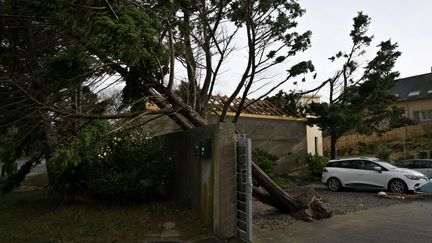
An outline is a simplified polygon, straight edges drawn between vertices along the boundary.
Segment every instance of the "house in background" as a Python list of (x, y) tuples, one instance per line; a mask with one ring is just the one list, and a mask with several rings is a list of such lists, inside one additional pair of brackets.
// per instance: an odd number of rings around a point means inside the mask
[(395, 86), (390, 89), (390, 93), (398, 97), (397, 105), (405, 109), (405, 116), (410, 119), (414, 120), (418, 122), (432, 121), (432, 73), (425, 73), (427, 74), (418, 75), (400, 79), (396, 80)]

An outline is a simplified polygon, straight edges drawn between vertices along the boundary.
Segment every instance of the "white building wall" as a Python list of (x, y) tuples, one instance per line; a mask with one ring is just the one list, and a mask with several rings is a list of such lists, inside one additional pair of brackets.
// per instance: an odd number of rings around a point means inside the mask
[(307, 140), (307, 152), (313, 155), (323, 155), (322, 136), (322, 131), (317, 126), (309, 127), (311, 126), (306, 126)]

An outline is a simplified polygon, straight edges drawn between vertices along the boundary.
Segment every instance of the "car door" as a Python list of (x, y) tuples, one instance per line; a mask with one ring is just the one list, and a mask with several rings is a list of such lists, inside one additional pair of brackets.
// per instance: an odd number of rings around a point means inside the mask
[(415, 160), (414, 163), (414, 170), (418, 171), (424, 174), (429, 178), (431, 178), (432, 176), (432, 161), (426, 160)]
[(343, 186), (350, 187), (354, 184), (358, 182), (356, 178), (358, 177), (357, 174), (357, 169), (355, 169), (355, 161), (349, 160), (342, 160), (338, 162), (339, 166), (337, 176), (340, 180)]
[[(386, 176), (384, 169), (379, 165), (371, 161), (366, 160), (362, 160), (361, 163), (357, 163), (362, 166), (357, 169), (358, 173), (359, 183), (363, 185), (363, 187), (378, 188), (384, 188), (386, 185)], [(375, 170), (375, 167), (380, 167), (382, 171), (379, 171)]]
[(363, 170), (364, 165), (364, 161), (362, 160), (348, 160), (350, 161), (346, 161), (345, 169), (346, 168), (344, 175), (345, 177), (345, 186), (349, 187), (358, 188), (364, 188), (369, 187), (368, 182), (367, 184), (365, 178), (365, 173)]

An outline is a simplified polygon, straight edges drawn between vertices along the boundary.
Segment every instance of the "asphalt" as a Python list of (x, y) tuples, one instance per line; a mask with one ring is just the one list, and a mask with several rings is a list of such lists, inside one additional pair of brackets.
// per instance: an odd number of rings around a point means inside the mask
[(335, 243), (339, 242), (344, 243), (366, 242), (370, 243), (377, 242), (381, 243), (388, 242), (432, 242), (432, 199), (425, 201), (417, 201), (407, 204), (401, 204), (388, 207), (368, 209), (344, 215), (338, 215), (328, 219), (309, 223), (303, 222), (298, 222), (283, 230), (273, 231), (261, 231), (258, 229), (254, 229), (254, 243), (266, 242), (315, 242), (324, 243), (328, 242)]

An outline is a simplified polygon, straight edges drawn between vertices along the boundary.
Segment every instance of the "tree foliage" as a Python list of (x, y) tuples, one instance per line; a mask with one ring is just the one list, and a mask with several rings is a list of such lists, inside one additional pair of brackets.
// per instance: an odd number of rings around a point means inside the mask
[[(148, 114), (166, 114), (184, 130), (208, 124), (203, 114), (228, 58), (236, 51), (235, 38), (246, 40), (246, 66), (239, 71), (241, 76), (231, 81), (235, 86), (234, 90), (223, 103), (219, 121), (225, 122), (230, 105), (238, 95), (242, 98), (233, 121), (236, 122), (245, 105), (245, 99), (256, 88), (263, 92), (262, 98), (283, 84), (302, 74), (315, 71), (311, 61), (302, 61), (286, 68), (285, 78), (269, 85), (262, 85), (262, 81), (271, 77), (273, 68), (278, 65), (286, 64), (289, 59), (310, 46), (310, 30), (300, 34), (296, 29), (297, 19), (305, 13), (296, 0), (274, 0), (162, 1), (158, 0), (140, 1), (134, 0), (104, 1), (100, 0), (66, 1), (5, 0), (0, 2), (1, 30), (2, 34), (0, 59), (6, 58), (9, 62), (0, 63), (0, 88), (6, 92), (8, 99), (0, 107), (0, 122), (3, 129), (13, 125), (17, 127), (21, 137), (25, 138), (25, 129), (43, 134), (37, 137), (44, 145), (40, 155), (50, 158), (57, 147), (66, 143), (68, 137), (76, 138), (92, 119), (129, 119)], [(286, 211), (304, 211), (300, 203), (292, 203), (292, 199), (270, 181), (264, 180), (269, 192), (277, 195), (277, 204)], [(97, 95), (101, 90), (119, 83), (124, 85), (121, 95), (123, 104), (118, 110), (108, 108), (110, 100), (103, 100)], [(184, 100), (175, 93), (176, 80), (183, 72), (187, 74), (184, 80), (188, 83), (188, 99)], [(20, 103), (15, 116), (9, 115), (11, 105)], [(159, 110), (146, 110), (149, 100), (157, 105)], [(29, 128), (30, 121), (38, 121), (39, 128)], [(68, 131), (69, 135), (59, 136), (61, 130)], [(261, 170), (255, 170), (261, 177), (266, 178)]]
[(156, 150), (151, 141), (142, 136), (137, 136), (131, 133), (118, 137), (105, 134), (110, 126), (102, 120), (91, 124), (84, 129), (77, 138), (71, 139), (66, 143), (56, 149), (47, 165), (48, 167), (51, 187), (66, 201), (95, 199), (108, 201), (137, 200), (153, 198), (158, 196), (156, 191), (158, 187), (168, 184), (168, 178), (171, 173), (171, 163), (165, 159), (161, 152)]
[(398, 98), (391, 94), (390, 95), (389, 90), (394, 84), (395, 79), (399, 76), (398, 72), (393, 71), (394, 65), (397, 59), (401, 54), (397, 49), (397, 44), (392, 43), (390, 40), (381, 42), (378, 46), (379, 49), (375, 56), (363, 69), (363, 74), (358, 78), (356, 78), (356, 71), (362, 67), (358, 62), (357, 58), (366, 52), (365, 47), (369, 46), (373, 37), (366, 34), (370, 23), (370, 18), (361, 12), (354, 19), (353, 29), (350, 34), (352, 41), (352, 46), (349, 52), (339, 52), (335, 55), (329, 58), (333, 62), (339, 59), (343, 61), (342, 68), (336, 72), (334, 76), (323, 83), (319, 88), (328, 85), (330, 90), (329, 97), (329, 102), (309, 104), (308, 112), (312, 117), (308, 119), (309, 124), (316, 124), (322, 129), (330, 134), (332, 147), (331, 154), (333, 160), (336, 156), (336, 142), (338, 138), (348, 131), (354, 129), (363, 134), (370, 134), (375, 133), (380, 134), (388, 130), (396, 124), (398, 124), (403, 113), (402, 109), (395, 106), (394, 103)]
[[(63, 137), (76, 136), (90, 119), (130, 118), (147, 112), (146, 103), (151, 101), (157, 104), (163, 113), (167, 114), (184, 128), (190, 128), (207, 124), (201, 115), (212, 94), (225, 61), (236, 49), (234, 39), (244, 37), (247, 41), (247, 63), (239, 80), (233, 80), (236, 88), (223, 105), (220, 121), (224, 121), (233, 99), (240, 95), (244, 100), (261, 79), (265, 78), (274, 66), (285, 63), (288, 58), (310, 47), (310, 31), (303, 33), (296, 32), (297, 20), (305, 12), (296, 1), (248, 1), (244, 0), (228, 1), (117, 1), (113, 2), (93, 0), (79, 1), (21, 1), (9, 0), (1, 2), (1, 38), (0, 91), (2, 95), (0, 119), (2, 134), (10, 134), (14, 141), (23, 141), (24, 144), (14, 144), (16, 153), (10, 161), (20, 156), (22, 151), (31, 144), (37, 144), (42, 156), (49, 156), (57, 145), (62, 143)], [(109, 109), (111, 99), (102, 99), (98, 92), (118, 83), (125, 84), (121, 94), (123, 104), (120, 110)], [(290, 66), (285, 79), (269, 88), (268, 92), (297, 76), (315, 69), (309, 60)], [(175, 92), (176, 78), (184, 70), (187, 74), (181, 87), (186, 87), (186, 96)], [(243, 101), (237, 112), (237, 117), (244, 108)], [(14, 150), (3, 143), (8, 152)]]
[(293, 116), (305, 116), (305, 107), (299, 102), (301, 97), (301, 95), (297, 93), (293, 92), (288, 93), (281, 90), (279, 92), (272, 96), (268, 97), (266, 97), (266, 101), (267, 100), (277, 107), (286, 114)]

